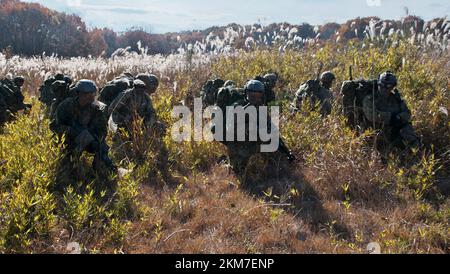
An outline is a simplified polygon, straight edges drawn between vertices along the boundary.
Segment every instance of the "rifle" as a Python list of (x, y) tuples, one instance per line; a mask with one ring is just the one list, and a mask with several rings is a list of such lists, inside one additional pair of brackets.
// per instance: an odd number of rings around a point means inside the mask
[(109, 147), (105, 144), (104, 140), (99, 140), (99, 138), (98, 137), (94, 135), (96, 152), (94, 158), (94, 159), (98, 159), (105, 164), (105, 166), (109, 169), (115, 172), (117, 168), (113, 163), (108, 154)]
[(287, 146), (282, 138), (280, 136), (279, 143), (279, 151), (282, 153), (287, 155), (287, 159), (291, 162), (295, 161), (296, 159), (295, 155), (292, 152)]
[(349, 67), (349, 77), (350, 81), (353, 81), (353, 77), (352, 66), (351, 64)]
[(324, 65), (321, 61), (320, 64), (316, 77), (316, 82), (320, 82), (320, 77), (323, 70)]

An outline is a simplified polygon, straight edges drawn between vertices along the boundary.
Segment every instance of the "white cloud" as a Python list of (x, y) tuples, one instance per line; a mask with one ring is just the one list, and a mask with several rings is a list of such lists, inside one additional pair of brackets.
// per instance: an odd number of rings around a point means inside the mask
[(77, 8), (82, 6), (83, 5), (82, 0), (66, 0), (67, 6), (71, 7), (75, 7)]
[(229, 23), (252, 24), (265, 17), (264, 23), (280, 22), (321, 24), (333, 21), (340, 23), (357, 17), (376, 16), (386, 19), (399, 19), (405, 15), (404, 6), (408, 7), (411, 14), (421, 16), (426, 20), (447, 15), (450, 8), (449, 0), (433, 0), (430, 7), (430, 2), (418, 0), (345, 0), (340, 1), (322, 0), (280, 0), (276, 1), (270, 0), (230, 0), (226, 1), (198, 0), (135, 0), (131, 1), (107, 0), (27, 0), (41, 3), (49, 7), (66, 12), (73, 12), (81, 16), (90, 26), (107, 27), (113, 28), (118, 31), (122, 31), (134, 26), (141, 26), (147, 29), (151, 28), (154, 32), (164, 32), (194, 29), (203, 29), (215, 25), (224, 25)]

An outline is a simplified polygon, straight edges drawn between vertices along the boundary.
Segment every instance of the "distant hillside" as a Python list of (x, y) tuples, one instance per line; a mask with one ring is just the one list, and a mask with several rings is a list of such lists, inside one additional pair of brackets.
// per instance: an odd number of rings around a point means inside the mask
[(255, 47), (277, 46), (283, 49), (288, 48), (301, 48), (309, 44), (329, 41), (336, 42), (344, 42), (350, 39), (383, 38), (394, 35), (412, 38), (421, 43), (434, 44), (447, 48), (450, 25), (450, 21), (446, 18), (440, 18), (427, 22), (416, 16), (408, 16), (400, 21), (390, 20), (381, 20), (377, 17), (359, 18), (351, 20), (343, 24), (331, 23), (319, 26), (315, 26), (305, 23), (298, 25), (294, 25), (287, 23), (274, 23), (267, 26), (231, 24), (227, 26), (217, 26), (202, 30), (189, 31), (177, 33), (155, 34), (148, 33), (140, 29), (132, 29), (119, 34), (109, 29), (88, 29), (80, 17), (51, 10), (39, 4), (33, 3), (26, 3), (16, 0), (0, 0), (0, 49), (9, 53), (29, 56), (54, 53), (64, 57), (81, 56), (110, 56), (119, 49), (125, 49), (129, 51), (143, 51), (149, 54), (168, 54), (179, 51), (191, 50), (206, 52), (222, 52), (237, 49), (251, 49)]

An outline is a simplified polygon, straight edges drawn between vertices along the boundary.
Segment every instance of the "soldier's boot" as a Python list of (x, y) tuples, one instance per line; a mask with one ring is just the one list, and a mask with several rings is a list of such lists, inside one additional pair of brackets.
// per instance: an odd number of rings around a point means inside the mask
[(411, 125), (407, 125), (409, 126), (406, 126), (401, 129), (399, 134), (400, 136), (406, 144), (407, 147), (412, 149), (416, 149), (421, 147), (421, 142), (417, 135), (416, 134), (412, 126)]
[(96, 153), (94, 157), (94, 159), (92, 165), (93, 170), (97, 172), (103, 172), (106, 167), (107, 171), (114, 173), (116, 173), (118, 170), (117, 166), (114, 165), (113, 162), (106, 153)]

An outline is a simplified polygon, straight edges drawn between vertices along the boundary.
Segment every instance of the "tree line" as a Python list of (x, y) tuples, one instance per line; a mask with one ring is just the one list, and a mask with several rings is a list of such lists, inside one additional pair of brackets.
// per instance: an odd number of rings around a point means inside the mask
[[(226, 29), (238, 30), (244, 28), (251, 31), (244, 31), (234, 42), (234, 48), (244, 48), (246, 37), (260, 37), (271, 33), (280, 32), (280, 28), (296, 28), (298, 36), (305, 38), (313, 38), (324, 41), (335, 39), (339, 36), (339, 41), (346, 41), (350, 39), (364, 39), (364, 31), (375, 17), (361, 18), (350, 20), (344, 24), (330, 23), (316, 27), (309, 24), (292, 25), (287, 23), (273, 24), (262, 27), (260, 25), (244, 26), (233, 24), (226, 26), (177, 33), (155, 34), (149, 33), (141, 29), (131, 29), (123, 33), (119, 33), (107, 28), (88, 28), (79, 16), (55, 11), (36, 3), (27, 3), (16, 0), (0, 0), (0, 50), (7, 51), (13, 54), (29, 56), (45, 54), (49, 55), (54, 54), (66, 57), (84, 56), (99, 56), (110, 57), (118, 48), (128, 48), (132, 51), (140, 51), (139, 47), (148, 49), (147, 54), (169, 54), (177, 51), (180, 46), (203, 41), (212, 35), (222, 38)], [(387, 20), (383, 21), (379, 20), (379, 29), (387, 33), (393, 28), (409, 34), (412, 28), (420, 32), (428, 25), (448, 30), (446, 19), (436, 19), (431, 22), (426, 22), (419, 17), (409, 16), (400, 21)]]

